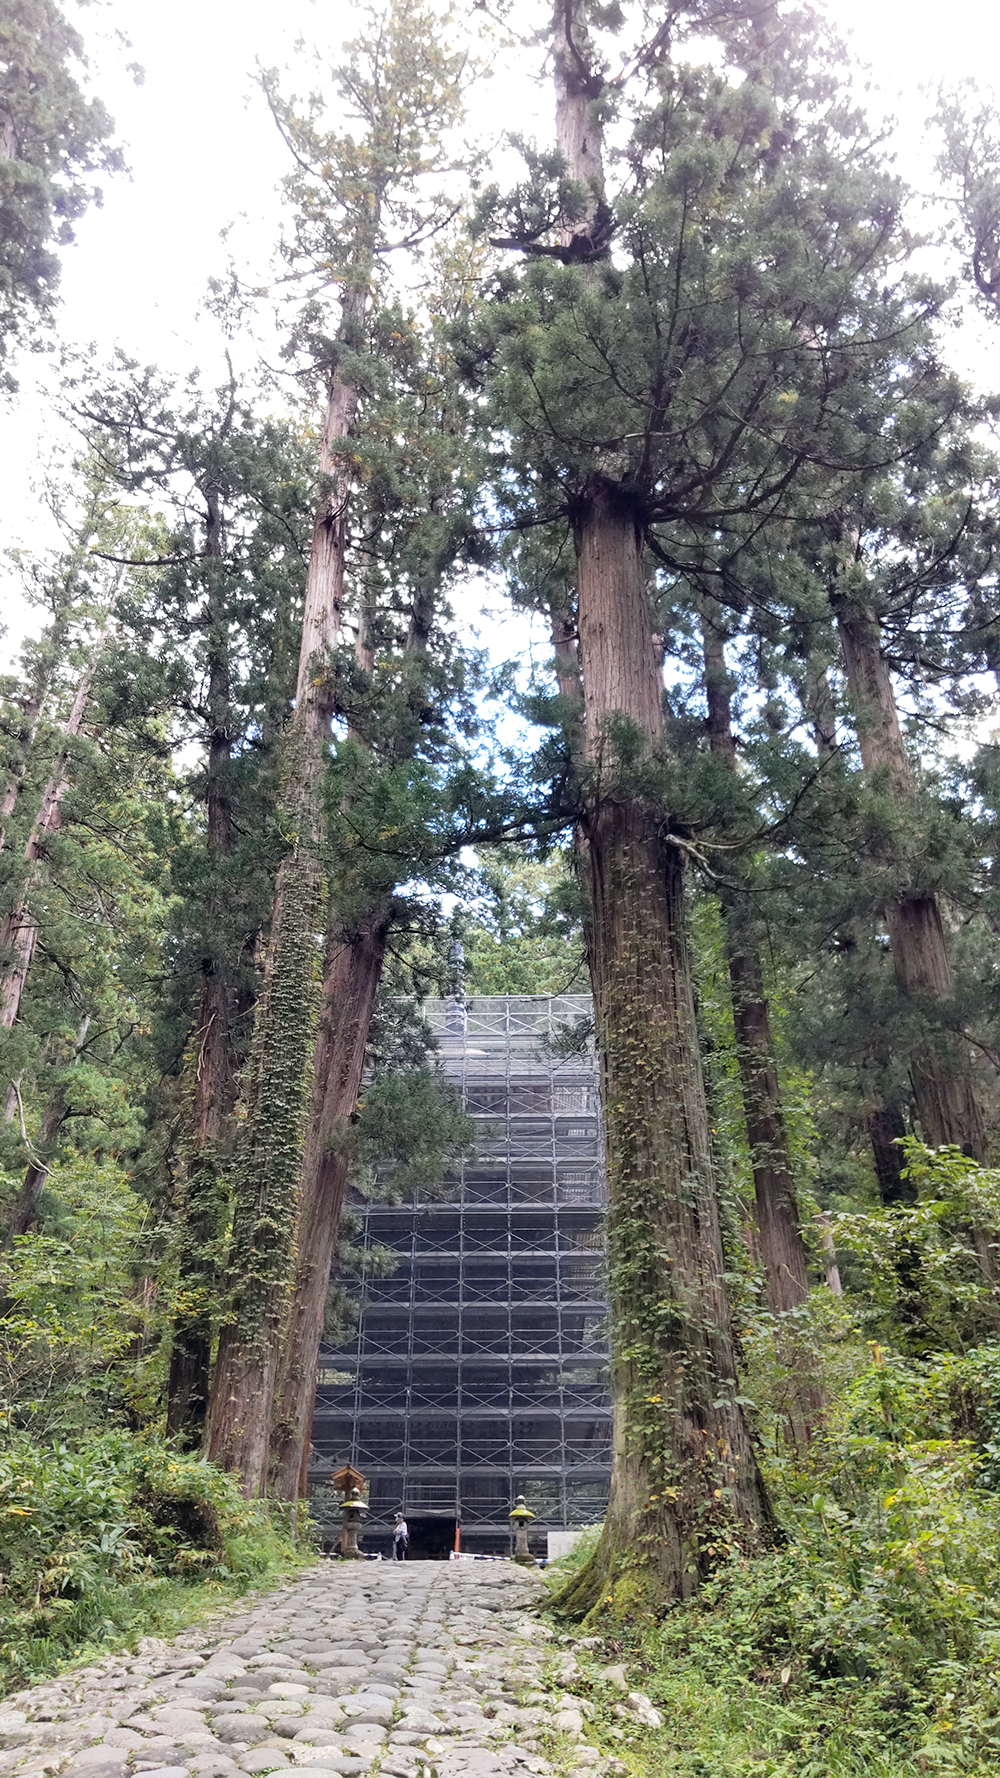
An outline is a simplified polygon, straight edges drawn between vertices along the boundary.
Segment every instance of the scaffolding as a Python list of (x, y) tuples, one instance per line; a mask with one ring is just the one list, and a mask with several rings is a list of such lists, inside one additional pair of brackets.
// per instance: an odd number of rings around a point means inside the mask
[[(591, 1042), (570, 1055), (558, 1054), (552, 1040), (592, 1014), (588, 996), (494, 996), (426, 1003), (423, 1011), (436, 1037), (442, 1069), (459, 1090), (477, 1132), (475, 1155), (448, 1175), (442, 1192), (416, 1194), (404, 1204), (359, 1203), (361, 1276), (341, 1279), (354, 1296), (358, 1323), (351, 1344), (321, 1352), (310, 1476), (315, 1485), (345, 1460), (369, 1477), (371, 1511), (365, 1545), (388, 1547), (394, 1510), (406, 1512), (416, 1553), (445, 1555), (459, 1532), (464, 1553), (501, 1553), (509, 1548), (508, 1512), (519, 1493), (536, 1515), (534, 1534), (581, 1527), (602, 1517), (610, 1472), (611, 1420), (603, 1216), (606, 1198), (596, 1061)], [(375, 1250), (389, 1247), (399, 1259), (390, 1276), (379, 1277)]]

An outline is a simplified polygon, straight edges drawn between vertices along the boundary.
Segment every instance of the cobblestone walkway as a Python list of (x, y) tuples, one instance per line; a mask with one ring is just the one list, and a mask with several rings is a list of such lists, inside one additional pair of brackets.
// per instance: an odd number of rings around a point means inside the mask
[(541, 1577), (503, 1563), (321, 1563), (281, 1589), (170, 1641), (143, 1639), (135, 1655), (115, 1655), (0, 1702), (0, 1773), (32, 1778), (59, 1773), (71, 1778), (232, 1778), (287, 1771), (299, 1778), (332, 1778), (333, 1774), (371, 1774), (383, 1778), (525, 1778), (525, 1774), (593, 1778), (619, 1767), (587, 1740), (587, 1703), (572, 1692), (579, 1669), (568, 1640), (555, 1640), (534, 1609), (542, 1590)]

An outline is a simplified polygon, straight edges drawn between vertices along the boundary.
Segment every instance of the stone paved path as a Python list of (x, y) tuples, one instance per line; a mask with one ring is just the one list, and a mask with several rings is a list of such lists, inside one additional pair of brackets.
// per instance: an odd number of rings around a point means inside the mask
[(322, 1562), (281, 1589), (167, 1642), (144, 1638), (135, 1655), (114, 1656), (33, 1687), (0, 1703), (0, 1775), (35, 1778), (58, 1773), (73, 1778), (241, 1778), (286, 1771), (298, 1778), (333, 1778), (334, 1774), (370, 1774), (376, 1778), (526, 1778), (526, 1774), (595, 1778), (621, 1767), (587, 1740), (589, 1705), (572, 1691), (580, 1672), (568, 1638), (555, 1640), (534, 1609), (542, 1592), (541, 1576), (500, 1563), (349, 1563)]

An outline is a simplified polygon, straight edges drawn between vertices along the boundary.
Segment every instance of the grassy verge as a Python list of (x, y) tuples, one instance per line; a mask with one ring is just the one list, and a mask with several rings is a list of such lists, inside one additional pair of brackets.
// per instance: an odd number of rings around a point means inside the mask
[[(746, 1599), (736, 1587), (678, 1609), (658, 1624), (633, 1625), (600, 1635), (568, 1634), (565, 1620), (551, 1619), (561, 1649), (571, 1648), (580, 1672), (562, 1688), (584, 1699), (588, 1712), (587, 1738), (605, 1753), (616, 1756), (633, 1778), (927, 1778), (930, 1773), (966, 1778), (994, 1778), (1000, 1767), (1000, 1648), (977, 1651), (976, 1661), (931, 1661), (920, 1682), (894, 1671), (890, 1648), (883, 1669), (844, 1674), (822, 1673), (770, 1637), (775, 1622), (761, 1602), (767, 1579), (757, 1570), (757, 1601)], [(628, 1693), (643, 1692), (663, 1720), (660, 1728), (643, 1727), (628, 1702)], [(554, 1588), (566, 1576), (555, 1567), (548, 1576)]]
[(0, 1697), (76, 1665), (131, 1647), (143, 1636), (174, 1637), (192, 1625), (216, 1615), (232, 1602), (265, 1592), (314, 1559), (314, 1550), (298, 1551), (283, 1543), (253, 1576), (199, 1581), (160, 1579), (102, 1586), (84, 1598), (66, 1602), (62, 1610), (43, 1607), (34, 1612), (18, 1612), (16, 1622), (0, 1617)]
[(297, 1540), (263, 1503), (243, 1500), (234, 1478), (155, 1439), (119, 1431), (89, 1436), (73, 1447), (14, 1435), (0, 1454), (0, 1525), (3, 1583), (0, 1593), (0, 1692), (8, 1692), (84, 1657), (129, 1645), (142, 1635), (170, 1636), (246, 1593), (273, 1585), (313, 1556), (309, 1530)]

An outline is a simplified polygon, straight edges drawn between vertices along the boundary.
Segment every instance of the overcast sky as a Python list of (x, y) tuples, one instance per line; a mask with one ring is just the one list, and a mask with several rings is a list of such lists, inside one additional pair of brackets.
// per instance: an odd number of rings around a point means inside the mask
[[(254, 84), (253, 66), (295, 62), (297, 38), (333, 50), (352, 31), (355, 8), (341, 0), (100, 0), (84, 8), (65, 0), (89, 47), (92, 86), (113, 113), (130, 167), (130, 177), (106, 181), (104, 205), (79, 223), (77, 244), (64, 253), (59, 334), (66, 341), (93, 346), (100, 360), (120, 344), (134, 358), (178, 371), (211, 364), (219, 349), (217, 333), (197, 312), (210, 275), (224, 271), (227, 250), (219, 236), (230, 225), (229, 250), (247, 270), (263, 272), (279, 227), (276, 183), (285, 169), (284, 150)], [(872, 106), (899, 116), (898, 155), (902, 170), (923, 186), (930, 182), (924, 121), (930, 101), (920, 88), (971, 76), (987, 80), (1000, 63), (1000, 13), (995, 0), (830, 0), (828, 12), (873, 74)], [(13, 545), (36, 549), (56, 540), (37, 497), (40, 468), (58, 446), (48, 408), (30, 364), (21, 368), (22, 394), (0, 418), (0, 551)], [(476, 107), (488, 125), (493, 117), (532, 133), (535, 116), (546, 117), (549, 96), (526, 82), (519, 100), (506, 83)], [(966, 342), (956, 350), (980, 379), (1000, 382), (1000, 337), (984, 346)], [(24, 620), (15, 611), (2, 655), (11, 652)], [(145, 83), (137, 88), (126, 68), (133, 60), (145, 67)]]

